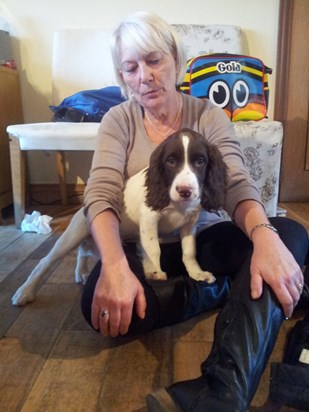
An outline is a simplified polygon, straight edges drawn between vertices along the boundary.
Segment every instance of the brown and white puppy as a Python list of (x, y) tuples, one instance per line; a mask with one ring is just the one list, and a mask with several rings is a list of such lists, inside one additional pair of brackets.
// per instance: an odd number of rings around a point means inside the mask
[[(124, 192), (124, 208), (121, 216), (120, 233), (123, 240), (131, 240), (140, 241), (144, 271), (147, 279), (166, 279), (166, 274), (161, 270), (159, 236), (171, 233), (178, 229), (181, 241), (183, 254), (183, 260), (189, 276), (197, 280), (216, 281), (212, 274), (201, 269), (196, 260), (195, 236), (198, 217), (202, 208), (208, 211), (217, 210), (224, 205), (226, 178), (226, 166), (217, 148), (206, 141), (204, 137), (189, 129), (183, 129), (170, 136), (157, 147), (151, 156), (149, 167), (136, 174), (127, 181)], [(43, 258), (33, 270), (23, 285), (17, 290), (12, 299), (13, 305), (23, 305), (33, 300), (39, 287), (42, 276), (51, 269), (52, 265), (78, 246), (79, 247), (75, 272), (76, 282), (85, 282), (88, 274), (87, 265), (87, 258), (91, 255), (99, 256), (91, 238), (85, 217), (82, 208), (73, 217), (68, 227), (55, 244), (47, 256)]]
[[(163, 235), (178, 229), (182, 245), (183, 260), (189, 276), (197, 280), (205, 280), (212, 283), (215, 279), (211, 273), (202, 271), (195, 258), (196, 253), (195, 242), (196, 223), (202, 208), (208, 211), (217, 210), (224, 206), (226, 181), (226, 166), (217, 148), (206, 141), (203, 136), (189, 129), (182, 129), (165, 140), (152, 154), (149, 167), (146, 171), (145, 188), (145, 199), (141, 199), (139, 210), (140, 242), (144, 250), (143, 267), (148, 278), (165, 279), (167, 275), (160, 270), (160, 250), (158, 238), (158, 234)], [(130, 205), (131, 201), (125, 203)]]

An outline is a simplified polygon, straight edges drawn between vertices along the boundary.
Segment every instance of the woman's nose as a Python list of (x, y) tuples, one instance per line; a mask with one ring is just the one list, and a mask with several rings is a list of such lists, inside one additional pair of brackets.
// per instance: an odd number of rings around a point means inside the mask
[(153, 78), (153, 75), (150, 67), (146, 64), (142, 64), (140, 68), (141, 76), (141, 81), (142, 83), (146, 83), (150, 82)]

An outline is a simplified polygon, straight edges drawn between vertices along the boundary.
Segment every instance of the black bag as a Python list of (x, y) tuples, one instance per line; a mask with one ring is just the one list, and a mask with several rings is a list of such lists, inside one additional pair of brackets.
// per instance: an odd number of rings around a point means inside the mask
[(271, 368), (270, 393), (270, 399), (277, 404), (282, 404), (303, 410), (309, 411), (309, 312), (303, 320), (297, 322), (289, 335), (284, 357), (283, 363), (272, 363)]

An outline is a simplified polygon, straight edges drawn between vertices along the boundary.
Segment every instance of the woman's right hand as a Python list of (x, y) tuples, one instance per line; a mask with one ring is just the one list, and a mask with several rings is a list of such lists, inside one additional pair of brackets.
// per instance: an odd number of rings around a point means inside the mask
[[(143, 287), (130, 268), (126, 256), (122, 247), (122, 243), (119, 234), (119, 221), (115, 214), (112, 210), (108, 209), (95, 217), (90, 227), (95, 242), (100, 252), (102, 264), (100, 276), (96, 285), (92, 305), (92, 324), (94, 328), (101, 331), (102, 335), (113, 337), (126, 334), (132, 319), (132, 311), (134, 306), (139, 317), (143, 319), (145, 317), (146, 305), (146, 300)], [(106, 315), (102, 316), (104, 310)]]
[[(103, 336), (108, 336), (115, 337), (119, 335), (123, 335), (127, 333), (131, 322), (133, 308), (134, 306), (138, 316), (143, 319), (145, 317), (146, 305), (146, 301), (143, 288), (136, 276), (132, 273), (124, 256), (122, 261), (116, 263), (111, 266), (106, 266), (102, 265), (100, 276), (95, 289), (92, 305), (92, 323), (94, 328), (99, 330)], [(102, 311), (107, 311), (106, 316), (101, 316)]]

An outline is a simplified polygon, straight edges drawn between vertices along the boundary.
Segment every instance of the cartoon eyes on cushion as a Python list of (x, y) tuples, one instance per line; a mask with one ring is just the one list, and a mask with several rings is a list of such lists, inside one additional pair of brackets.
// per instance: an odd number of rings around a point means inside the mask
[(235, 84), (233, 88), (233, 99), (237, 106), (240, 107), (244, 107), (247, 103), (249, 99), (249, 88), (245, 81), (241, 80), (238, 80)]
[(230, 92), (228, 84), (223, 81), (216, 81), (210, 86), (209, 93), (209, 100), (221, 108), (227, 107), (226, 106), (230, 100)]
[(233, 87), (232, 93), (231, 92), (227, 83), (221, 80), (220, 81), (216, 81), (210, 86), (209, 93), (209, 98), (213, 103), (221, 108), (225, 108), (231, 99), (231, 94), (232, 94), (233, 100), (237, 107), (245, 107), (249, 99), (249, 88), (245, 81), (241, 80), (236, 81)]

